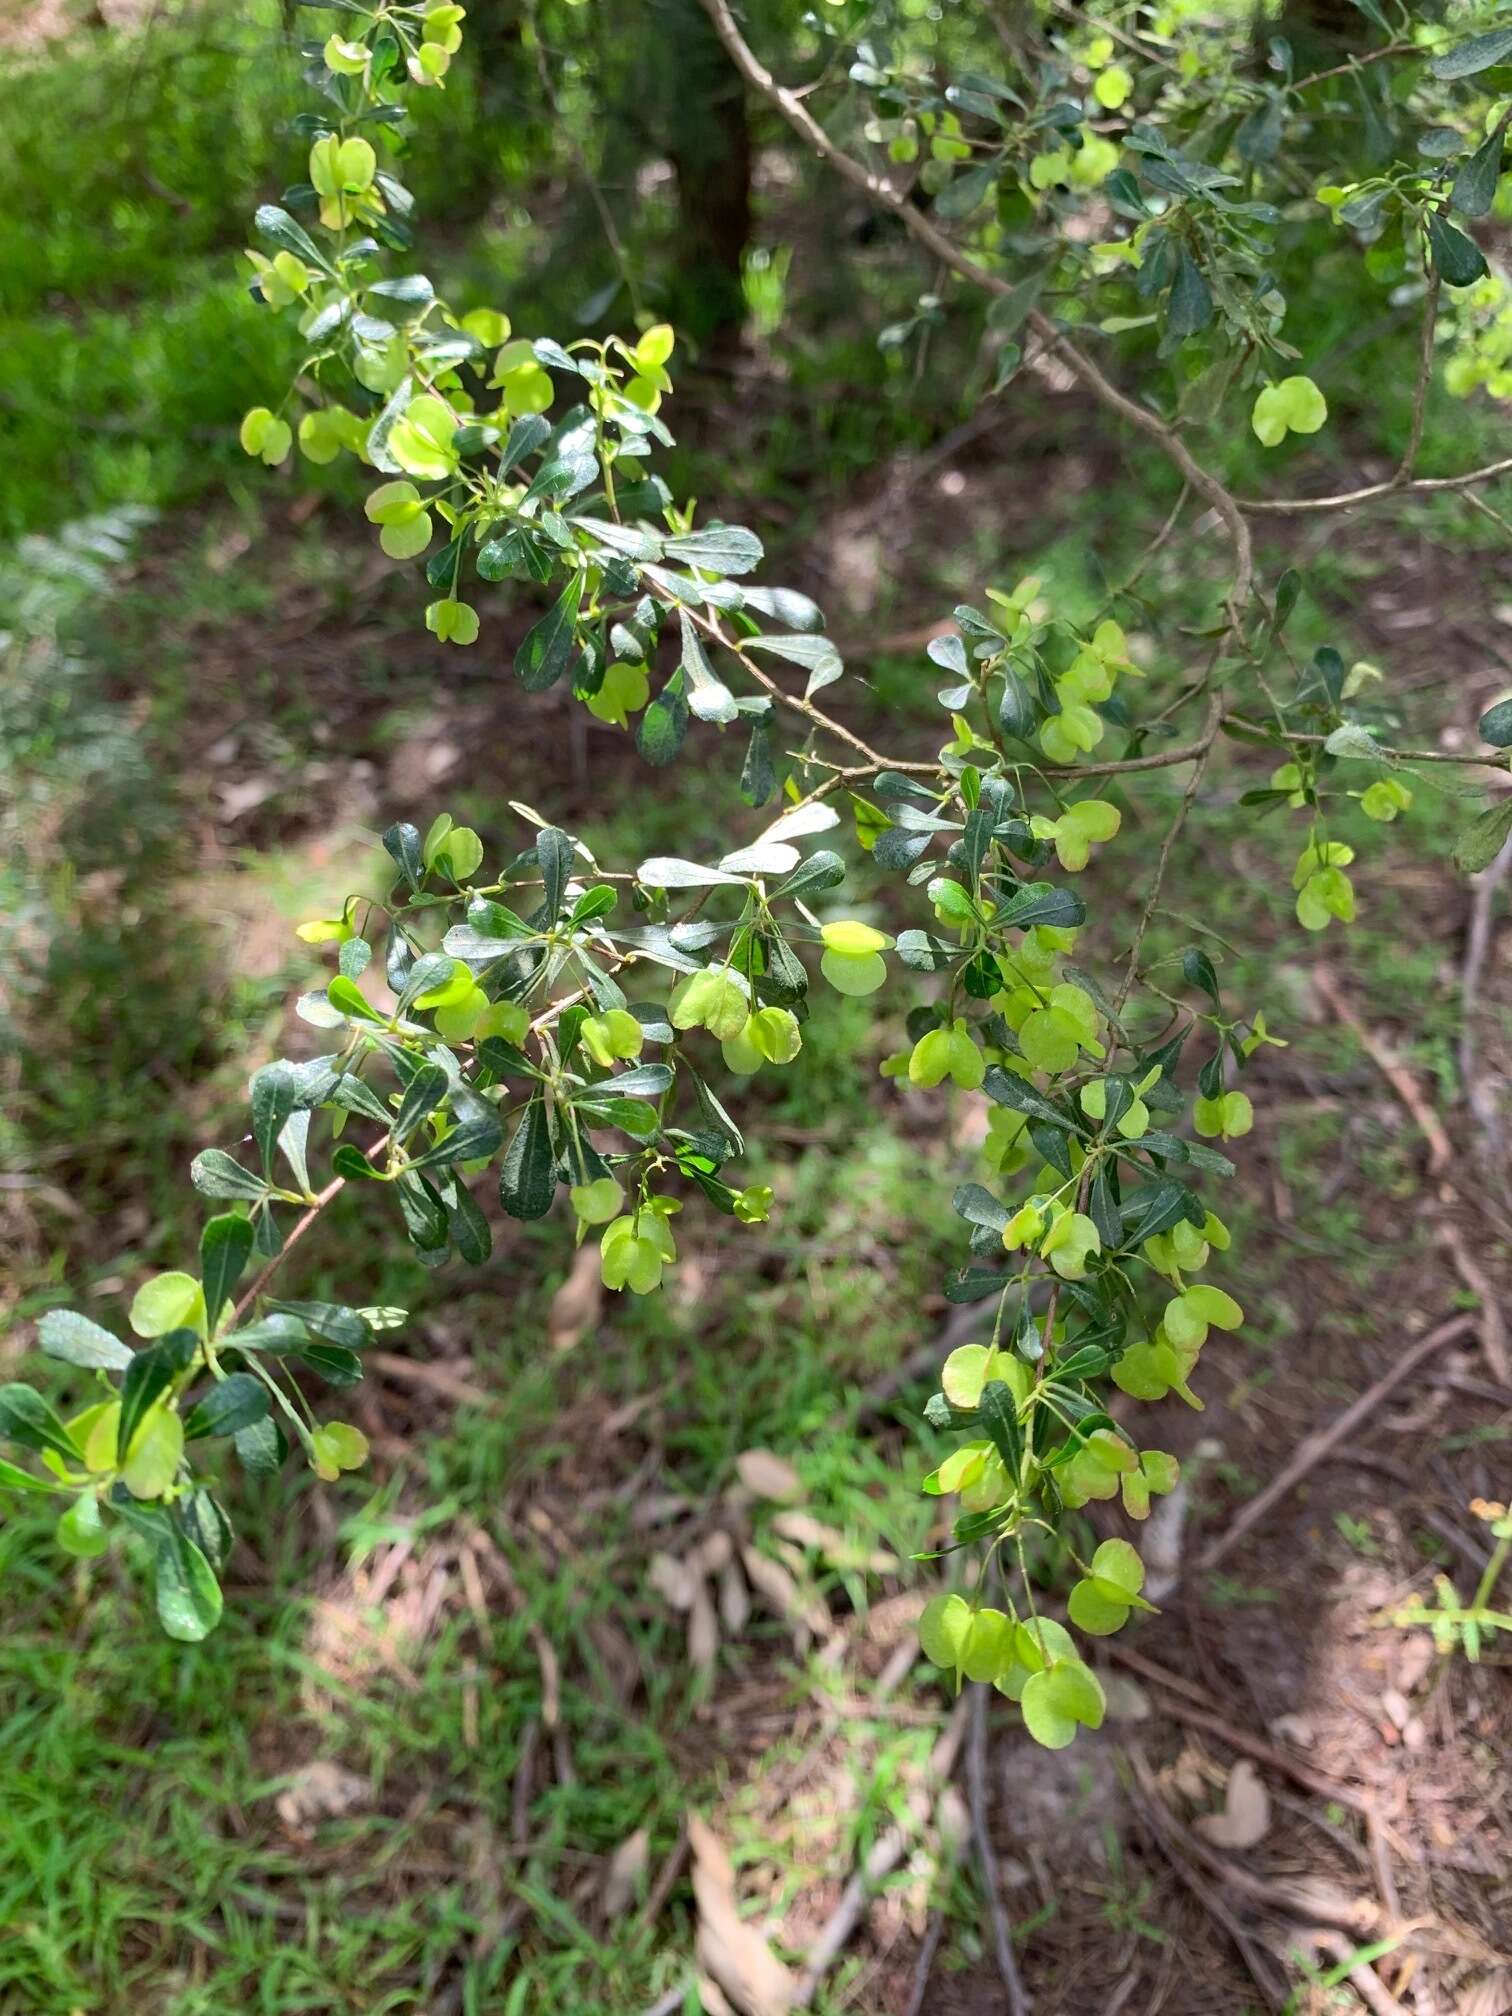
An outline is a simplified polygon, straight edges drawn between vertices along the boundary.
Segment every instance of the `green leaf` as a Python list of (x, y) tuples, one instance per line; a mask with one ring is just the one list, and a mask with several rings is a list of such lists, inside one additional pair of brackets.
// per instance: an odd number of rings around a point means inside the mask
[(204, 1319), (206, 1306), (202, 1286), (194, 1277), (179, 1269), (152, 1277), (136, 1292), (129, 1314), (130, 1327), (139, 1337), (152, 1339), (183, 1328), (197, 1329)]
[(285, 1061), (276, 1061), (255, 1073), (250, 1090), (253, 1130), (266, 1171), (271, 1167), (279, 1133), (299, 1102), (300, 1080), (294, 1067)]
[(115, 1371), (125, 1370), (134, 1354), (131, 1348), (103, 1328), (77, 1312), (55, 1310), (43, 1315), (38, 1326), (38, 1337), (42, 1350), (51, 1357), (84, 1369)]
[(156, 1558), (156, 1598), (159, 1620), (168, 1636), (182, 1642), (199, 1642), (208, 1636), (222, 1617), (223, 1595), (213, 1569), (200, 1548), (188, 1537), (176, 1531), (159, 1546)]
[(1488, 215), (1495, 199), (1501, 168), (1505, 128), (1499, 122), (1478, 148), (1461, 162), (1452, 185), (1450, 200), (1454, 208), (1465, 216), (1476, 219)]
[(1512, 55), (1512, 26), (1498, 28), (1468, 39), (1435, 58), (1429, 66), (1433, 76), (1442, 81), (1455, 81), (1473, 75), (1508, 60)]
[(270, 1310), (291, 1319), (303, 1329), (352, 1350), (361, 1350), (372, 1343), (374, 1331), (362, 1311), (343, 1305), (311, 1301), (276, 1300), (269, 1303)]
[(1173, 334), (1184, 337), (1196, 334), (1208, 326), (1213, 314), (1213, 299), (1208, 283), (1184, 245), (1179, 254), (1176, 275), (1170, 293), (1168, 309), (1168, 325)]
[(984, 1384), (978, 1405), (981, 1422), (991, 1439), (1011, 1481), (1018, 1478), (1023, 1456), (1023, 1432), (1018, 1420), (1016, 1403), (1011, 1389), (1005, 1381), (996, 1378)]
[(190, 1412), (184, 1422), (185, 1440), (232, 1434), (263, 1419), (269, 1412), (269, 1393), (262, 1381), (250, 1373), (232, 1373), (214, 1387)]
[(326, 257), (315, 242), (285, 210), (276, 205), (265, 204), (257, 208), (254, 217), (255, 228), (266, 238), (283, 250), (289, 251), (328, 275), (332, 270)]
[(195, 1157), (190, 1170), (192, 1184), (202, 1195), (216, 1199), (258, 1201), (266, 1194), (268, 1186), (264, 1180), (246, 1169), (224, 1150), (210, 1148)]
[(544, 691), (556, 683), (567, 669), (575, 648), (576, 625), (583, 584), (581, 574), (574, 573), (560, 598), (526, 635), (515, 654), (514, 668), (525, 689), (532, 692)]
[(419, 891), (425, 876), (421, 835), (415, 826), (407, 822), (399, 822), (389, 827), (382, 836), (382, 842), (412, 891)]
[(550, 1209), (556, 1191), (556, 1173), (549, 1118), (544, 1099), (538, 1096), (530, 1101), (506, 1152), (500, 1174), (500, 1201), (506, 1213), (528, 1221), (544, 1216)]
[(1430, 210), (1426, 217), (1428, 235), (1434, 266), (1447, 284), (1456, 287), (1468, 286), (1486, 276), (1488, 269), (1484, 256), (1475, 242), (1453, 225), (1438, 211)]
[(1457, 867), (1464, 873), (1475, 873), (1488, 867), (1496, 858), (1512, 831), (1512, 794), (1490, 807), (1460, 833), (1455, 843), (1453, 857)]
[(32, 1388), (19, 1381), (0, 1385), (0, 1436), (26, 1448), (40, 1452), (49, 1449), (73, 1467), (79, 1464), (79, 1455), (62, 1422), (45, 1399)]
[(961, 1665), (972, 1624), (971, 1605), (958, 1593), (935, 1597), (926, 1607), (919, 1621), (919, 1636), (921, 1648), (931, 1663), (942, 1667), (957, 1668)]
[(116, 1454), (117, 1464), (124, 1464), (131, 1452), (133, 1440), (148, 1411), (160, 1400), (175, 1379), (191, 1365), (199, 1349), (199, 1339), (192, 1330), (174, 1330), (135, 1355), (123, 1378)]
[(1512, 748), (1512, 697), (1497, 702), (1481, 716), (1478, 726), (1478, 731), (1482, 739), (1491, 745), (1502, 748)]
[(690, 532), (666, 537), (663, 550), (671, 557), (722, 576), (748, 573), (760, 564), (765, 554), (760, 539), (748, 529), (715, 522)]
[(98, 1498), (93, 1491), (82, 1493), (59, 1519), (55, 1534), (59, 1544), (67, 1553), (77, 1558), (95, 1558), (104, 1553), (109, 1546), (109, 1536), (105, 1528)]
[(1073, 891), (1047, 883), (1024, 884), (994, 915), (992, 921), (995, 929), (1007, 927), (1023, 930), (1039, 925), (1061, 928), (1075, 928), (1084, 922), (1087, 914), (1084, 903)]
[(220, 1312), (245, 1268), (253, 1250), (253, 1228), (247, 1219), (236, 1214), (222, 1214), (208, 1221), (202, 1233), (200, 1255), (207, 1326), (212, 1332)]
[(424, 1065), (411, 1079), (405, 1089), (392, 1125), (393, 1138), (401, 1142), (447, 1097), (449, 1082), (446, 1072), (440, 1066)]

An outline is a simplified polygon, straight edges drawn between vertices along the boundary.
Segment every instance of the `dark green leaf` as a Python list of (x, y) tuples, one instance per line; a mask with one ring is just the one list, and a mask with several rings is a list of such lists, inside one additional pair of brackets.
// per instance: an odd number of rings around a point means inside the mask
[(1060, 928), (1073, 928), (1085, 922), (1086, 909), (1081, 899), (1068, 889), (1047, 883), (1030, 883), (1022, 886), (1011, 899), (996, 911), (992, 920), (994, 928), (1009, 927), (1024, 930), (1036, 925), (1048, 925)]
[(1476, 873), (1491, 865), (1512, 833), (1512, 794), (1490, 807), (1460, 833), (1455, 843), (1453, 855), (1457, 867), (1464, 873)]
[(295, 1068), (286, 1061), (277, 1061), (260, 1069), (251, 1080), (250, 1097), (253, 1131), (266, 1170), (270, 1167), (280, 1131), (300, 1101), (301, 1085)]
[(272, 1418), (267, 1418), (235, 1432), (234, 1445), (239, 1460), (249, 1475), (268, 1476), (277, 1474), (285, 1453), (285, 1448), (279, 1427)]
[(1497, 702), (1481, 716), (1478, 726), (1478, 731), (1482, 739), (1491, 745), (1501, 748), (1512, 748), (1512, 698)]
[(212, 1335), (218, 1315), (250, 1259), (253, 1248), (253, 1230), (249, 1220), (237, 1214), (222, 1214), (208, 1221), (202, 1232), (200, 1255), (201, 1272), (207, 1313), (207, 1327)]
[(271, 1310), (295, 1320), (302, 1328), (330, 1341), (360, 1351), (372, 1342), (374, 1332), (360, 1310), (346, 1306), (314, 1301), (275, 1301), (268, 1304)]
[(383, 845), (393, 859), (412, 891), (418, 891), (425, 877), (421, 837), (416, 827), (406, 822), (399, 822), (389, 827), (383, 835)]
[(1464, 159), (1457, 172), (1451, 190), (1451, 203), (1463, 216), (1480, 219), (1490, 213), (1495, 197), (1500, 174), (1505, 129), (1499, 122), (1478, 148)]
[(575, 648), (576, 625), (582, 590), (582, 576), (575, 573), (555, 605), (527, 633), (516, 654), (514, 664), (516, 673), (527, 690), (533, 692), (544, 691), (556, 683), (567, 669)]
[(310, 1340), (301, 1346), (294, 1355), (327, 1383), (336, 1388), (345, 1388), (360, 1382), (363, 1375), (361, 1360), (355, 1352), (320, 1340)]
[(986, 1072), (983, 1089), (995, 1102), (1025, 1113), (1032, 1119), (1061, 1130), (1074, 1131), (1072, 1122), (1056, 1107), (1026, 1081), (998, 1066), (993, 1066)]
[(1208, 955), (1199, 948), (1189, 947), (1182, 953), (1182, 972), (1188, 984), (1200, 988), (1209, 996), (1216, 1008), (1220, 1005), (1220, 1000), (1217, 977)]
[(1427, 229), (1434, 265), (1444, 281), (1454, 287), (1468, 286), (1486, 276), (1488, 267), (1479, 246), (1437, 211), (1431, 210), (1427, 213)]
[(1429, 65), (1432, 75), (1442, 81), (1455, 81), (1478, 73), (1512, 58), (1512, 26), (1505, 26), (1470, 38), (1435, 58)]
[(191, 1182), (201, 1194), (211, 1198), (256, 1201), (265, 1196), (268, 1186), (264, 1180), (241, 1166), (228, 1152), (218, 1149), (209, 1149), (198, 1155), (190, 1166)]
[(186, 1535), (175, 1531), (171, 1539), (164, 1539), (156, 1554), (156, 1600), (160, 1623), (169, 1637), (181, 1642), (200, 1642), (213, 1630), (221, 1617), (224, 1600), (214, 1572), (201, 1549)]
[(1206, 328), (1213, 316), (1213, 300), (1208, 284), (1187, 248), (1183, 245), (1178, 256), (1177, 270), (1169, 298), (1168, 325), (1173, 334), (1183, 337), (1194, 335)]
[(117, 1462), (124, 1465), (137, 1429), (149, 1408), (167, 1392), (175, 1378), (189, 1367), (198, 1352), (200, 1342), (193, 1331), (183, 1329), (170, 1332), (135, 1354), (123, 1377), (117, 1441)]
[(543, 1217), (550, 1209), (556, 1190), (556, 1171), (549, 1119), (544, 1099), (538, 1096), (529, 1102), (506, 1152), (500, 1173), (500, 1200), (505, 1212), (514, 1217), (527, 1220)]
[(980, 1421), (994, 1445), (1010, 1480), (1018, 1480), (1024, 1451), (1023, 1433), (1017, 1418), (1016, 1404), (1010, 1389), (1004, 1381), (993, 1379), (984, 1384), (978, 1405)]
[(405, 1089), (392, 1126), (393, 1139), (402, 1141), (433, 1112), (447, 1096), (449, 1081), (446, 1071), (436, 1065), (424, 1065), (414, 1075)]
[(184, 1419), (185, 1440), (236, 1433), (262, 1419), (269, 1411), (269, 1393), (261, 1380), (249, 1373), (231, 1373), (199, 1401)]
[(48, 1403), (33, 1389), (19, 1381), (0, 1385), (0, 1438), (8, 1439), (22, 1447), (37, 1451), (50, 1449), (74, 1467), (80, 1463), (79, 1452), (72, 1443), (62, 1422)]

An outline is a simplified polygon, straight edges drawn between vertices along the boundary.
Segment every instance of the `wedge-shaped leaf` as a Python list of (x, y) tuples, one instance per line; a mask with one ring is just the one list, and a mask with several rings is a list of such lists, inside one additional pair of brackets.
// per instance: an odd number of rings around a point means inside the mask
[(1058, 928), (1075, 928), (1085, 921), (1086, 911), (1084, 903), (1073, 891), (1047, 883), (1025, 884), (996, 911), (992, 920), (994, 928), (1009, 927), (1025, 930), (1038, 924)]
[(0, 1385), (0, 1439), (7, 1439), (21, 1447), (37, 1451), (50, 1450), (71, 1465), (78, 1465), (80, 1457), (63, 1423), (46, 1400), (32, 1388), (19, 1381)]
[(514, 663), (516, 673), (528, 692), (544, 691), (556, 683), (566, 671), (576, 649), (576, 626), (582, 591), (582, 576), (575, 573), (560, 598), (526, 635), (518, 649)]
[(248, 1219), (236, 1214), (221, 1214), (209, 1220), (202, 1231), (200, 1257), (207, 1326), (212, 1333), (220, 1312), (251, 1257), (254, 1240), (253, 1229)]
[(262, 1381), (250, 1373), (232, 1373), (214, 1387), (191, 1409), (184, 1422), (185, 1440), (232, 1434), (262, 1419), (269, 1411), (269, 1393)]
[(722, 867), (706, 866), (676, 857), (653, 857), (641, 864), (637, 871), (637, 879), (647, 888), (679, 889), (725, 885), (741, 886), (749, 877)]
[(168, 1636), (181, 1642), (198, 1642), (207, 1637), (221, 1619), (224, 1601), (215, 1573), (201, 1549), (185, 1535), (176, 1531), (160, 1545), (156, 1557), (156, 1599), (159, 1621)]
[(668, 536), (664, 542), (666, 553), (684, 563), (722, 575), (739, 575), (752, 571), (763, 559), (763, 547), (758, 537), (746, 528), (715, 522), (686, 533)]
[(500, 1202), (510, 1216), (528, 1220), (542, 1217), (550, 1210), (555, 1194), (557, 1178), (549, 1118), (544, 1099), (538, 1096), (529, 1102), (505, 1154), (500, 1175)]
[(322, 1302), (281, 1300), (270, 1303), (269, 1307), (275, 1314), (287, 1317), (301, 1329), (353, 1350), (360, 1350), (372, 1343), (374, 1330), (364, 1313), (348, 1306)]
[(209, 1149), (196, 1156), (190, 1169), (191, 1181), (201, 1195), (217, 1199), (257, 1201), (266, 1194), (268, 1186), (264, 1179), (247, 1170), (223, 1149)]
[(163, 1398), (176, 1378), (190, 1367), (199, 1349), (199, 1339), (192, 1330), (175, 1330), (133, 1355), (132, 1362), (123, 1376), (117, 1438), (117, 1462), (125, 1465), (137, 1432), (149, 1410)]

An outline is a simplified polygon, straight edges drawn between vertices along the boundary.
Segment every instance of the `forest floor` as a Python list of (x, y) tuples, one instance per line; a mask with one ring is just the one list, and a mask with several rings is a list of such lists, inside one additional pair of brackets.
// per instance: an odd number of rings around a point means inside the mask
[[(413, 1305), (414, 1321), (358, 1393), (377, 1476), (269, 1509), (240, 1487), (227, 1625), (202, 1649), (147, 1643), (139, 1587), (116, 1559), (62, 1571), (43, 1525), (20, 1517), (0, 1532), (9, 1624), (0, 1654), (0, 2010), (20, 2012), (424, 2011), (426, 2016), (779, 2010), (795, 1979), (821, 2016), (980, 2016), (1012, 2008), (993, 1940), (996, 1915), (1038, 2012), (1414, 2011), (1416, 2016), (1493, 2016), (1512, 2007), (1512, 1692), (1505, 1653), (1472, 1666), (1395, 1617), (1445, 1577), (1467, 1598), (1490, 1549), (1474, 1503), (1510, 1495), (1512, 1412), (1505, 1320), (1512, 1242), (1501, 1112), (1512, 1067), (1512, 979), (1494, 881), (1469, 887), (1446, 860), (1465, 808), (1430, 789), (1361, 865), (1362, 923), (1305, 945), (1290, 918), (1286, 837), (1236, 806), (1269, 763), (1236, 744), (1203, 783), (1205, 865), (1219, 874), (1214, 923), (1243, 937), (1222, 978), (1290, 1042), (1257, 1060), (1224, 1269), (1250, 1320), (1203, 1355), (1204, 1413), (1160, 1412), (1185, 1482), (1144, 1534), (1169, 1593), (1107, 1650), (1108, 1724), (1060, 1755), (1036, 1749), (999, 1701), (952, 1703), (914, 1656), (913, 1621), (939, 1570), (908, 1565), (930, 1536), (918, 1413), (936, 1359), (967, 1334), (939, 1293), (956, 1237), (920, 1179), (968, 1169), (985, 1120), (974, 1098), (900, 1092), (875, 1078), (892, 1036), (842, 1004), (762, 1118), (780, 1205), (769, 1240), (702, 1218), (663, 1301), (624, 1309), (566, 1256), (563, 1227), (497, 1224), (494, 1260), (474, 1278), (440, 1284), (372, 1253), (346, 1200), (301, 1258), (302, 1282)], [(249, 1069), (293, 1038), (286, 1006), (313, 970), (289, 926), (373, 877), (375, 830), (443, 805), (499, 837), (522, 799), (611, 849), (696, 851), (706, 777), (673, 778), (652, 807), (628, 789), (634, 757), (555, 694), (523, 708), (505, 667), (517, 610), (474, 653), (443, 656), (418, 632), (408, 584), (349, 540), (336, 506), (264, 501), (148, 533), (95, 638), (106, 698), (145, 739), (190, 857), (152, 896), (107, 869), (79, 897), (100, 923), (137, 903), (136, 954), (195, 968), (235, 1037), (179, 1057), (150, 1089), (171, 1115), (149, 1133), (136, 1083), (87, 1155), (55, 1109), (46, 1183), (3, 1195), (21, 1299), (0, 1356), (25, 1350), (26, 1316), (60, 1298), (63, 1263), (107, 1299), (169, 1250), (184, 1221), (142, 1206), (132, 1171), (216, 1140)], [(852, 657), (859, 711), (928, 734), (928, 685), (911, 616), (1035, 563), (1087, 593), (1088, 501), (1110, 475), (1062, 439), (1050, 396), (1030, 438), (1003, 427), (883, 471), (801, 562)], [(1490, 565), (1437, 512), (1397, 510), (1347, 553), (1323, 534), (1297, 545), (1317, 631), (1380, 663), (1422, 734), (1462, 735), (1512, 679), (1512, 615)], [(1353, 1403), (1363, 1420), (1251, 1524), (1245, 1510)], [(1142, 792), (1125, 832), (1159, 831), (1180, 777)], [(1095, 894), (1120, 922), (1115, 868)]]

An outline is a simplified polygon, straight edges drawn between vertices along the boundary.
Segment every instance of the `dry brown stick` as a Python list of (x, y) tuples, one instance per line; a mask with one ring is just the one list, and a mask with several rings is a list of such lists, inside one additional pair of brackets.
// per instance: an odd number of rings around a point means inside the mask
[(793, 2003), (797, 2007), (808, 2007), (822, 1978), (841, 1954), (860, 1921), (877, 1885), (901, 1863), (929, 1814), (937, 1793), (949, 1780), (959, 1756), (967, 1728), (968, 1703), (964, 1699), (957, 1704), (930, 1757), (923, 1784), (908, 1799), (909, 1823), (896, 1822), (877, 1838), (862, 1867), (850, 1877), (833, 1912), (811, 1947)]
[(1512, 1355), (1509, 1351), (1507, 1328), (1496, 1289), (1470, 1251), (1458, 1224), (1451, 1218), (1446, 1218), (1439, 1228), (1440, 1239), (1467, 1288), (1477, 1297), (1480, 1305), (1477, 1325), (1488, 1366), (1497, 1382), (1504, 1385), (1512, 1384)]
[(1444, 1177), (1453, 1166), (1453, 1151), (1445, 1130), (1412, 1074), (1387, 1044), (1370, 1030), (1326, 968), (1320, 965), (1312, 971), (1313, 988), (1337, 1020), (1349, 1028), (1420, 1130), (1428, 1144), (1430, 1174)]
[[(1173, 1691), (1170, 1699), (1157, 1703), (1161, 1713), (1218, 1737), (1231, 1748), (1281, 1773), (1319, 1796), (1366, 1815), (1374, 1810), (1367, 1798), (1294, 1757), (1239, 1728), (1209, 1709), (1180, 1699), (1180, 1692)], [(1168, 1689), (1201, 1696), (1203, 1691), (1109, 1639), (1103, 1643), (1108, 1656)]]
[(937, 1908), (931, 1915), (916, 1961), (911, 1992), (904, 2016), (922, 2016), (934, 1960), (942, 1937), (945, 1919), (943, 1910)]
[[(1203, 1881), (1179, 1852), (1167, 1829), (1169, 1817), (1154, 1791), (1135, 1781), (1129, 1788), (1147, 1835), (1179, 1880), (1229, 1937), (1269, 2006), (1278, 2010), (1284, 2007), (1286, 1984), (1277, 1982), (1259, 1947), (1253, 1942), (1235, 1915), (1216, 1893), (1213, 1884)], [(1139, 1776), (1139, 1767), (1132, 1755), (1130, 1760)]]
[(1461, 1086), (1482, 1140), (1488, 1162), (1503, 1180), (1501, 1131), (1494, 1089), (1482, 1083), (1476, 1064), (1473, 1026), (1481, 980), (1490, 949), (1496, 898), (1512, 864), (1512, 838), (1508, 838), (1489, 867), (1472, 879), (1472, 907), (1461, 980), (1460, 1012), (1461, 1024), (1458, 1058)]
[(1422, 1336), (1401, 1355), (1391, 1368), (1326, 1426), (1305, 1438), (1281, 1472), (1252, 1500), (1247, 1503), (1223, 1533), (1216, 1537), (1198, 1558), (1196, 1565), (1204, 1573), (1212, 1568), (1342, 1441), (1414, 1370), (1432, 1354), (1477, 1328), (1474, 1316), (1462, 1315), (1451, 1319)]
[(1382, 1914), (1372, 1900), (1333, 1894), (1331, 1886), (1317, 1886), (1307, 1881), (1261, 1877), (1223, 1856), (1185, 1826), (1163, 1803), (1147, 1763), (1139, 1751), (1128, 1752), (1129, 1762), (1140, 1790), (1153, 1809), (1152, 1818), (1189, 1860), (1193, 1861), (1239, 1897), (1246, 1898), (1258, 1908), (1287, 1915), (1304, 1923), (1316, 1921), (1362, 1938), (1379, 1935)]
[(1369, 1962), (1355, 1959), (1355, 1949), (1347, 1938), (1335, 1931), (1320, 1928), (1312, 1937), (1310, 1942), (1328, 1953), (1347, 1969), (1347, 1978), (1375, 2016), (1408, 2016), (1404, 2007), (1386, 1988)]
[(389, 1352), (371, 1352), (366, 1355), (366, 1364), (387, 1377), (403, 1384), (425, 1388), (459, 1406), (464, 1405), (495, 1410), (498, 1404), (490, 1395), (439, 1364), (409, 1359)]
[(992, 1928), (995, 1958), (1005, 1991), (1009, 2016), (1027, 2016), (1030, 2008), (1018, 1970), (1006, 1908), (1003, 1903), (999, 1871), (988, 1822), (988, 1793), (986, 1780), (988, 1687), (983, 1683), (971, 1683), (967, 1761), (968, 1804), (973, 1845)]

